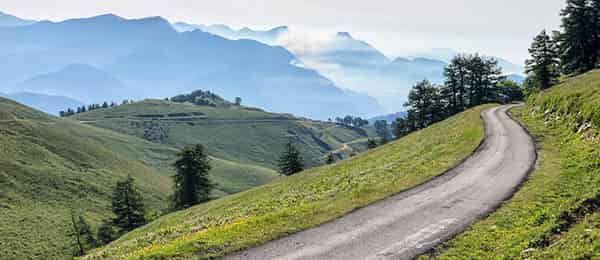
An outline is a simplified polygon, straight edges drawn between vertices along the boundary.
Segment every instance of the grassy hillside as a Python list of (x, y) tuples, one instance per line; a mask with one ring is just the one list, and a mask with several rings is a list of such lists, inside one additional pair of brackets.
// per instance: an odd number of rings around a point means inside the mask
[(171, 151), (160, 146), (127, 136), (65, 120), (54, 118), (0, 97), (0, 259), (21, 259), (32, 258), (55, 259), (64, 258), (71, 254), (70, 242), (65, 238), (69, 223), (69, 208), (81, 209), (93, 223), (97, 223), (109, 213), (109, 198), (111, 189), (117, 181), (123, 179), (128, 175), (132, 175), (143, 192), (145, 202), (151, 210), (159, 210), (166, 204), (165, 200), (172, 187), (168, 177), (143, 163), (143, 161), (160, 161), (162, 155)]
[(275, 168), (276, 161), (286, 142), (291, 138), (301, 151), (308, 166), (321, 165), (325, 156), (331, 151), (342, 147), (344, 143), (367, 137), (365, 130), (343, 127), (331, 124), (301, 119), (289, 115), (269, 113), (254, 109), (236, 106), (222, 107), (199, 106), (159, 100), (147, 100), (142, 102), (89, 112), (76, 115), (73, 119), (85, 122), (92, 125), (143, 138), (175, 147), (200, 143), (206, 146), (212, 156), (239, 163)]
[(538, 142), (540, 158), (536, 169), (518, 193), (496, 212), (474, 225), (467, 231), (439, 248), (429, 256), (441, 259), (517, 259), (522, 258), (545, 259), (590, 259), (600, 257), (600, 71), (595, 71), (567, 80), (558, 86), (529, 98), (526, 107), (514, 111), (515, 116), (528, 128)]
[(488, 106), (482, 106), (462, 113), (427, 129), (412, 134), (402, 139), (337, 164), (312, 169), (291, 177), (282, 178), (260, 187), (165, 216), (127, 235), (87, 257), (91, 259), (97, 257), (128, 258), (132, 259), (147, 258), (194, 257), (201, 258), (218, 256), (255, 245), (335, 219), (353, 210), (415, 186), (437, 176), (469, 155), (485, 137), (480, 112)]

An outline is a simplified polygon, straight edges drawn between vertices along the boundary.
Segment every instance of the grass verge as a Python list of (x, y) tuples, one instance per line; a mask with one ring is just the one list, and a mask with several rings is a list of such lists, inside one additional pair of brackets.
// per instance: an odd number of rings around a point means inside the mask
[(518, 192), (497, 211), (474, 225), (468, 230), (420, 258), (453, 259), (520, 259), (524, 258), (545, 259), (591, 259), (600, 255), (600, 241), (598, 233), (600, 225), (600, 144), (599, 140), (600, 98), (600, 72), (591, 72), (585, 75), (570, 79), (559, 86), (530, 98), (526, 107), (513, 111), (514, 116), (523, 123), (537, 140), (540, 156), (537, 168)]
[(144, 227), (134, 231), (105, 247), (97, 250), (86, 258), (124, 258), (131, 259), (154, 258), (207, 258), (216, 257), (253, 246), (333, 220), (351, 211), (423, 183), (441, 174), (471, 154), (484, 138), (484, 127), (479, 113), (491, 106), (480, 106), (394, 142), (340, 163), (309, 170), (288, 178), (283, 178), (260, 187), (165, 216)]

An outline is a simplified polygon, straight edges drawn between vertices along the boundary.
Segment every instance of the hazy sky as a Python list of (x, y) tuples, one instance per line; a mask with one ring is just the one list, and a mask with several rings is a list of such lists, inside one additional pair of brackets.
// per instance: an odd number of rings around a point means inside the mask
[(349, 31), (357, 38), (366, 40), (392, 57), (399, 55), (407, 55), (433, 48), (451, 48), (467, 52), (478, 51), (488, 55), (497, 55), (521, 64), (527, 55), (527, 49), (533, 36), (544, 28), (556, 29), (560, 20), (559, 13), (564, 5), (565, 0), (362, 0), (249, 0), (245, 1), (223, 0), (43, 0), (0, 0), (0, 11), (26, 18), (57, 20), (111, 13), (130, 18), (150, 16), (162, 16), (172, 21), (182, 21), (206, 24), (222, 23), (237, 27), (248, 26), (256, 28), (264, 28), (288, 24), (293, 30), (323, 32)]

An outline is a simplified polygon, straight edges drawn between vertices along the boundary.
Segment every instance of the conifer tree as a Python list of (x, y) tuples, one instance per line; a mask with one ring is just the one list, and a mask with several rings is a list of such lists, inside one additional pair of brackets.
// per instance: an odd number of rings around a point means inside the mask
[(173, 197), (173, 207), (176, 209), (184, 209), (209, 200), (210, 193), (214, 185), (209, 179), (209, 171), (211, 170), (210, 159), (207, 154), (206, 154), (202, 145), (199, 144), (192, 147), (185, 147), (178, 155), (179, 159), (174, 164), (177, 173), (174, 175), (175, 189)]
[(135, 189), (133, 177), (128, 176), (126, 180), (118, 182), (117, 183), (114, 189), (112, 197), (112, 210), (116, 217), (112, 221), (115, 227), (119, 229), (120, 232), (127, 232), (146, 224), (145, 211), (142, 195)]
[(590, 0), (591, 2), (591, 6), (590, 8), (592, 20), (592, 32), (593, 30), (592, 46), (596, 46), (596, 66), (600, 66), (600, 0)]
[(67, 235), (74, 239), (74, 249), (73, 256), (80, 256), (84, 255), (87, 250), (93, 248), (97, 246), (97, 242), (92, 233), (90, 226), (83, 216), (77, 214), (71, 209), (71, 232)]
[(113, 221), (109, 221), (105, 220), (100, 226), (98, 229), (97, 234), (97, 238), (99, 243), (103, 245), (107, 244), (114, 240), (118, 237), (117, 231), (116, 231), (112, 222)]
[(589, 0), (567, 0), (567, 7), (563, 9), (561, 14), (562, 18), (562, 26), (563, 31), (560, 35), (559, 42), (561, 65), (562, 70), (564, 74), (579, 74), (594, 69), (598, 62), (598, 46), (594, 46), (597, 33), (594, 30), (595, 18)]
[(295, 174), (304, 170), (304, 167), (300, 153), (290, 140), (285, 146), (284, 150), (281, 156), (278, 161), (279, 172), (283, 175), (288, 176)]
[(369, 138), (367, 142), (367, 145), (368, 149), (373, 149), (378, 147), (378, 145), (376, 141), (374, 140), (376, 139), (373, 139)]
[(415, 118), (416, 128), (421, 129), (426, 127), (435, 122), (437, 119), (441, 118), (440, 113), (439, 102), (440, 98), (439, 89), (429, 81), (425, 80), (416, 84), (411, 90), (408, 97), (408, 102), (404, 105), (410, 108), (408, 112), (410, 117)]
[(530, 59), (526, 60), (526, 72), (532, 81), (533, 82), (529, 82), (540, 89), (547, 89), (556, 83), (560, 75), (559, 66), (560, 64), (558, 52), (558, 48), (550, 36), (549, 36), (544, 29), (540, 34), (536, 36), (529, 50), (531, 57)]
[(329, 165), (335, 163), (336, 160), (334, 155), (333, 153), (329, 153), (326, 160), (326, 164)]

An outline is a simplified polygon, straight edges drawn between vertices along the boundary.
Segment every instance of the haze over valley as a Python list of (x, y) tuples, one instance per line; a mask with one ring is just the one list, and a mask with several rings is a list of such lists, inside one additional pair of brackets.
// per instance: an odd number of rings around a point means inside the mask
[(173, 0), (1, 0), (0, 5), (0, 260), (25, 259), (137, 260), (154, 259), (340, 259), (598, 259), (600, 249), (600, 0), (448, 0), (397, 1), (299, 0), (213, 1)]

